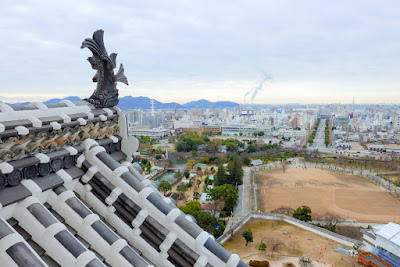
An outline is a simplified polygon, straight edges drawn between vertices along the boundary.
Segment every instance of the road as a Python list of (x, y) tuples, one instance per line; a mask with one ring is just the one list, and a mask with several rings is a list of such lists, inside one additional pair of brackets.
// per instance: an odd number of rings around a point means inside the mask
[(246, 215), (250, 210), (251, 212), (250, 201), (250, 167), (246, 167), (248, 168), (243, 168), (244, 172), (243, 179), (243, 185), (239, 186), (238, 190), (239, 196), (239, 198), (238, 203), (233, 212), (233, 216), (242, 216)]
[(251, 211), (250, 184), (250, 171), (251, 167), (245, 167), (247, 168), (243, 168), (244, 172), (243, 179), (243, 185), (239, 186), (238, 188), (238, 192), (239, 196), (238, 203), (233, 212), (226, 227), (225, 232), (229, 230), (231, 226), (238, 222), (242, 217), (246, 215)]

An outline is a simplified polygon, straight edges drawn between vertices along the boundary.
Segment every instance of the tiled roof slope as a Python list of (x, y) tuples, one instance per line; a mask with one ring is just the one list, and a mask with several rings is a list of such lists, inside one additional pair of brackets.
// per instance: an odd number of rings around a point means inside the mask
[(215, 241), (211, 235), (204, 231), (188, 216), (177, 209), (174, 200), (163, 196), (152, 181), (142, 178), (140, 165), (132, 162), (131, 156), (137, 149), (137, 140), (127, 136), (125, 116), (116, 108), (96, 108), (84, 101), (76, 102), (63, 101), (57, 104), (34, 103), (24, 106), (10, 106), (0, 103), (0, 261), (2, 266), (182, 266), (246, 266), (238, 256), (227, 251)]

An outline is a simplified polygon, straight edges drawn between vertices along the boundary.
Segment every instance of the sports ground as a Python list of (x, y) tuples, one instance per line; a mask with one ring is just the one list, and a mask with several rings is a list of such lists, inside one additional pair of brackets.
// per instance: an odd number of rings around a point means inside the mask
[(315, 218), (328, 212), (334, 213), (345, 219), (354, 219), (360, 222), (373, 222), (380, 223), (395, 222), (400, 223), (400, 200), (394, 197), (366, 179), (361, 177), (342, 172), (326, 170), (322, 170), (317, 168), (292, 168), (288, 167), (284, 173), (282, 169), (264, 170), (261, 174), (261, 191), (263, 198), (265, 211), (269, 212), (277, 208), (284, 206), (289, 206), (295, 209), (299, 206), (306, 205), (310, 207)]

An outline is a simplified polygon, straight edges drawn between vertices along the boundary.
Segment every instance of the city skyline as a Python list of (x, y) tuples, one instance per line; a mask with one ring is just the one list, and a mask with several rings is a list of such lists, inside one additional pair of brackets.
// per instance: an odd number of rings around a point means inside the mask
[(183, 3), (177, 1), (115, 4), (111, 6), (88, 2), (71, 1), (62, 3), (21, 1), (17, 3), (6, 3), (0, 14), (2, 43), (3, 59), (1, 64), (2, 80), (0, 87), (0, 101), (7, 102), (40, 101), (74, 95), (84, 98), (90, 95), (95, 86), (91, 81), (93, 74), (85, 60), (89, 55), (88, 51), (78, 49), (82, 40), (96, 29), (103, 28), (109, 52), (119, 51), (117, 63), (123, 63), (131, 86), (119, 85), (120, 96), (148, 96), (159, 101), (184, 103), (199, 99), (232, 101), (243, 104), (245, 93), (259, 86), (265, 72), (270, 76), (252, 100), (248, 95), (245, 103), (268, 104), (301, 103), (352, 103), (353, 95), (359, 104), (400, 103), (399, 79), (397, 72), (400, 66), (399, 59), (400, 38), (394, 35), (400, 27), (400, 18), (396, 11), (400, 7), (399, 3), (392, 1), (383, 5), (377, 1), (358, 1), (323, 4), (317, 1), (268, 3), (260, 2), (233, 5), (226, 1), (215, 3), (211, 2)]

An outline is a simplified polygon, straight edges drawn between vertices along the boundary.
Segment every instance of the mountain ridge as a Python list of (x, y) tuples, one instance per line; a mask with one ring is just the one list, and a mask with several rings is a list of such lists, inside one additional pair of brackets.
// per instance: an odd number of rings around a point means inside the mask
[[(234, 102), (228, 101), (220, 101), (214, 102), (203, 99), (199, 99), (201, 100), (191, 101), (182, 105), (176, 102), (165, 103), (155, 100), (154, 101), (154, 109), (172, 109), (177, 108), (179, 109), (186, 108), (190, 109), (195, 108), (226, 108), (237, 107), (240, 105)], [(130, 96), (120, 97), (117, 107), (118, 107), (124, 110), (133, 109), (150, 109), (150, 99), (152, 98), (142, 96), (134, 97)], [(63, 98), (55, 98), (42, 102), (46, 104), (51, 103), (57, 103), (63, 100), (68, 100), (73, 102), (82, 100), (80, 97), (74, 96), (70, 96)], [(26, 105), (31, 102), (20, 102), (16, 103), (5, 103), (12, 106), (15, 105)]]

